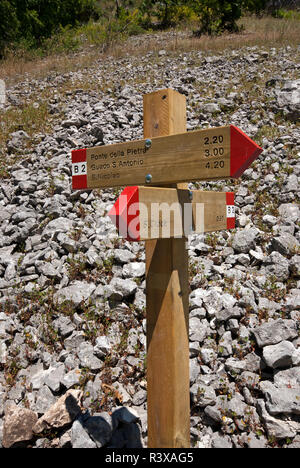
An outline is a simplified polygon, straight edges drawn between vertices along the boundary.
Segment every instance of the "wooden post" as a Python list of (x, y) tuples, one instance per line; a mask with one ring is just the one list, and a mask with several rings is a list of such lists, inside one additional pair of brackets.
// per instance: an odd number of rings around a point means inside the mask
[[(173, 90), (168, 89), (144, 95), (144, 140), (72, 151), (72, 189), (83, 189), (130, 185), (126, 189), (125, 203), (118, 200), (109, 214), (119, 228), (128, 226), (128, 231), (121, 230), (124, 237), (134, 240), (148, 239), (150, 235), (141, 234), (141, 227), (138, 235), (138, 222), (131, 232), (128, 225), (135, 220), (124, 208), (131, 203), (136, 204), (140, 198), (135, 196), (140, 192), (146, 194), (145, 188), (136, 186), (147, 182), (152, 188), (161, 183), (173, 184), (163, 187), (182, 189), (177, 191), (176, 196), (181, 204), (188, 193), (189, 205), (195, 194), (188, 192), (186, 181), (239, 177), (263, 150), (238, 128), (232, 125), (203, 131), (196, 131), (189, 135), (186, 131), (186, 101), (184, 96)], [(189, 291), (187, 239), (153, 235), (152, 240), (146, 240), (147, 347), (148, 427), (148, 447), (153, 448), (190, 448), (189, 345)], [(220, 215), (214, 202), (211, 209), (209, 199), (204, 200), (207, 212), (202, 211), (205, 228), (209, 230), (220, 227), (220, 222), (226, 222), (227, 229), (234, 228), (234, 195), (229, 192), (224, 195)], [(196, 190), (194, 203), (203, 203), (201, 192)], [(129, 202), (127, 196), (134, 189), (134, 199)], [(172, 197), (173, 190), (167, 190), (169, 201)], [(136, 210), (134, 217), (140, 216)]]
[[(170, 238), (151, 241), (146, 241), (146, 281), (147, 335), (147, 369), (148, 421), (148, 448), (190, 448), (189, 345), (189, 323), (188, 316), (189, 308), (188, 253), (186, 247), (187, 238), (175, 239)], [(186, 132), (186, 100), (184, 96), (173, 90), (168, 89), (144, 95), (144, 137), (148, 138)], [(187, 184), (177, 184), (177, 188), (187, 188)]]

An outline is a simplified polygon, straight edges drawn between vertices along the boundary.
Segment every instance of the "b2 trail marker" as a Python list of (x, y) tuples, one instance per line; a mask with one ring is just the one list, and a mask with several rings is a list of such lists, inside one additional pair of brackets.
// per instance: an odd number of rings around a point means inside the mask
[(144, 136), (143, 140), (72, 151), (72, 189), (87, 189), (122, 186), (126, 186), (109, 213), (120, 234), (131, 241), (145, 240), (146, 279), (147, 353), (147, 390), (148, 448), (190, 448), (190, 388), (189, 365), (189, 287), (188, 254), (186, 239), (191, 230), (197, 233), (235, 228), (234, 194), (230, 192), (216, 192), (190, 191), (186, 182), (233, 178), (239, 178), (261, 152), (261, 148), (239, 129), (232, 125), (190, 132), (186, 133), (186, 97), (173, 90), (163, 89), (143, 96)]
[(108, 214), (118, 229), (120, 235), (131, 241), (140, 241), (153, 239), (177, 237), (186, 237), (193, 232), (202, 233), (235, 228), (235, 217), (234, 196), (233, 192), (222, 192), (194, 191), (169, 188), (135, 186), (125, 188)]
[(234, 178), (240, 177), (263, 150), (237, 127), (231, 125), (223, 127), (219, 127), (139, 140), (135, 141), (72, 151), (72, 189), (91, 189), (96, 188), (147, 184), (155, 186), (165, 184), (194, 181)]

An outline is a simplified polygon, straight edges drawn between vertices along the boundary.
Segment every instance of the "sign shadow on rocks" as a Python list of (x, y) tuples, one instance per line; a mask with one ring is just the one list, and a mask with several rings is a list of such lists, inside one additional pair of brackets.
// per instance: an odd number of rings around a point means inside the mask
[(79, 448), (99, 448), (103, 447), (114, 448), (142, 448), (141, 432), (136, 420), (127, 408), (122, 407), (114, 411), (112, 415), (106, 412), (96, 413), (91, 416), (88, 410), (74, 421), (71, 432), (72, 446)]

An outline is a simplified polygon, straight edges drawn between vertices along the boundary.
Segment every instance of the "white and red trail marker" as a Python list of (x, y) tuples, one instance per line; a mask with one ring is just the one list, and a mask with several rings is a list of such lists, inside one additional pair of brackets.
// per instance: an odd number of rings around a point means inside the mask
[(76, 150), (72, 151), (72, 187), (74, 190), (83, 189), (87, 189), (87, 170), (86, 153), (86, 149)]

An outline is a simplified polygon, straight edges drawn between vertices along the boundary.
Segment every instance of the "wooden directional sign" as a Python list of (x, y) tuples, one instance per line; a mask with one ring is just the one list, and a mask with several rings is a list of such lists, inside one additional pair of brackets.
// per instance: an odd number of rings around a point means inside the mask
[(145, 184), (157, 185), (199, 180), (234, 178), (239, 177), (261, 153), (262, 149), (237, 127), (231, 125), (223, 127), (219, 127), (129, 142), (72, 151), (72, 189), (91, 189), (95, 188)]
[(235, 217), (234, 196), (233, 192), (218, 192), (179, 190), (178, 189), (135, 186), (125, 188), (108, 214), (117, 227), (120, 235), (131, 241), (138, 241), (176, 237), (186, 237), (193, 232), (200, 233), (229, 229), (233, 229), (235, 225)]
[(72, 189), (88, 189), (121, 186), (127, 186), (109, 213), (121, 235), (130, 240), (145, 240), (147, 323), (147, 390), (148, 446), (152, 448), (188, 448), (190, 444), (190, 388), (189, 365), (189, 292), (188, 253), (186, 247), (186, 238), (191, 229), (198, 233), (235, 228), (234, 195), (230, 192), (215, 192), (189, 191), (186, 182), (240, 177), (263, 150), (238, 128), (232, 125), (190, 132), (186, 132), (186, 101), (184, 96), (173, 90), (168, 89), (157, 91), (143, 96), (145, 139), (137, 141), (72, 151)]

